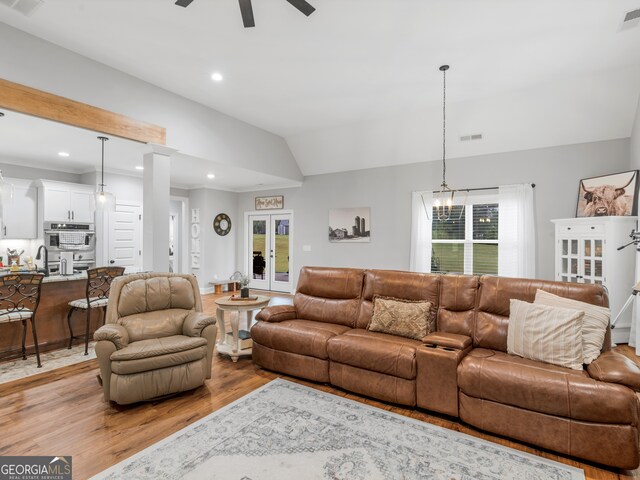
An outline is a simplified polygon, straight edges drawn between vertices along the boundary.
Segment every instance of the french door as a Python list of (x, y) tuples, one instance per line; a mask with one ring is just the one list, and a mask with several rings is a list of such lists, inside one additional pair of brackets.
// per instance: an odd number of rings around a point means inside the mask
[(248, 247), (247, 270), (251, 279), (250, 288), (290, 293), (292, 289), (291, 273), (292, 229), (293, 225), (291, 213), (282, 214), (249, 214), (247, 231), (248, 239)]

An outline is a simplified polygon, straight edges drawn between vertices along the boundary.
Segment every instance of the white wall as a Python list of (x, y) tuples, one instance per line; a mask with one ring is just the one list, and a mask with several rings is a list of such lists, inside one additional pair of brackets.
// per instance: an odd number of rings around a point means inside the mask
[[(295, 217), (294, 254), (294, 281), (301, 266), (310, 265), (396, 269), (409, 269), (411, 214), (411, 191), (437, 189), (441, 179), (441, 162), (424, 162), (401, 166), (378, 168), (306, 177), (304, 184), (298, 188), (239, 194), (238, 215), (254, 209), (254, 197), (260, 195), (285, 195), (285, 208), (294, 210)], [(574, 217), (575, 213), (579, 179), (587, 177), (626, 170), (629, 166), (629, 139), (599, 142), (472, 157), (448, 161), (447, 179), (452, 187), (462, 188), (485, 187), (516, 183), (535, 183), (536, 220), (537, 224), (537, 277), (545, 279), (554, 279), (554, 231), (550, 219)], [(371, 206), (371, 243), (348, 244), (328, 242), (328, 209), (333, 208)], [(237, 243), (238, 254), (237, 269), (244, 269), (244, 231), (238, 230)], [(311, 245), (311, 252), (302, 251), (302, 245)]]
[(11, 47), (0, 49), (0, 74), (2, 78), (129, 116), (136, 119), (157, 124), (167, 128), (167, 146), (193, 156), (222, 162), (294, 180), (302, 180), (302, 175), (284, 139), (280, 137), (187, 99), (174, 94), (36, 37), (0, 23), (0, 45)]
[[(199, 208), (200, 212), (201, 246), (200, 269), (191, 269), (192, 273), (198, 278), (200, 288), (206, 291), (212, 291), (212, 287), (207, 283), (214, 279), (227, 279), (235, 272), (237, 262), (236, 245), (239, 240), (242, 224), (238, 208), (238, 193), (228, 192), (209, 189), (190, 190), (189, 199), (189, 216), (192, 209)], [(213, 220), (220, 213), (225, 213), (230, 217), (232, 224), (231, 232), (225, 236), (220, 236), (213, 230)]]
[(630, 145), (631, 167), (635, 169), (640, 169), (640, 98), (639, 98), (634, 122), (630, 138)]

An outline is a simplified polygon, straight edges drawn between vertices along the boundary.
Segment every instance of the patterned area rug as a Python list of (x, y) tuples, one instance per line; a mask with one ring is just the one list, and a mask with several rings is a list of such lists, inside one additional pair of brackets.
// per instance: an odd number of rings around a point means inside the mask
[(0, 384), (43, 373), (63, 367), (87, 361), (96, 358), (94, 347), (94, 341), (89, 344), (89, 356), (84, 356), (84, 344), (72, 346), (72, 349), (62, 349), (44, 353), (41, 354), (41, 360), (42, 368), (37, 368), (37, 363), (35, 354), (28, 355), (26, 360), (18, 359), (0, 363)]
[(94, 477), (100, 479), (203, 479), (208, 478), (242, 480), (325, 479), (363, 480), (390, 479), (480, 479), (575, 480), (585, 478), (581, 470), (419, 421), (283, 380), (277, 379)]

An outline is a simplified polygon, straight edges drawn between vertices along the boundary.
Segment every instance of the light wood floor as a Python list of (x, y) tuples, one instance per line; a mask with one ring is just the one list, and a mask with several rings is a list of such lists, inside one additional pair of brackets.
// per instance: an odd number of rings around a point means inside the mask
[[(103, 402), (102, 391), (96, 379), (98, 371), (97, 361), (93, 360), (0, 386), (0, 455), (73, 455), (74, 479), (85, 479), (128, 457), (280, 376), (256, 367), (249, 358), (241, 358), (236, 364), (226, 357), (215, 356), (212, 378), (201, 388), (161, 401), (121, 407)], [(621, 479), (640, 478), (640, 471), (626, 472), (609, 470), (543, 451), (509, 440), (484, 433), (443, 416), (430, 415), (421, 410), (392, 406), (327, 386), (308, 382), (280, 375), (285, 378), (305, 385), (447, 428), (465, 433), (510, 447), (584, 469), (587, 479)], [(205, 311), (214, 313), (216, 295), (203, 296)], [(629, 347), (622, 346), (617, 349), (640, 364), (640, 360)], [(289, 303), (289, 298), (273, 298), (276, 303)]]

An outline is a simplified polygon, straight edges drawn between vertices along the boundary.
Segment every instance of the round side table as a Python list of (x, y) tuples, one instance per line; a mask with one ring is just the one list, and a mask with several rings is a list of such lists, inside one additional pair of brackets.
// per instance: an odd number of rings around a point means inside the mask
[[(228, 354), (235, 363), (240, 356), (247, 356), (252, 354), (252, 348), (238, 349), (239, 320), (241, 312), (246, 312), (247, 331), (250, 328), (254, 310), (258, 310), (268, 305), (270, 297), (258, 295), (256, 300), (232, 300), (231, 297), (224, 297), (215, 301), (217, 308), (216, 316), (218, 325), (221, 331), (221, 336), (217, 345), (217, 353)], [(225, 310), (230, 312), (230, 323), (232, 335), (232, 339), (231, 343), (227, 342), (226, 328), (224, 314)]]

